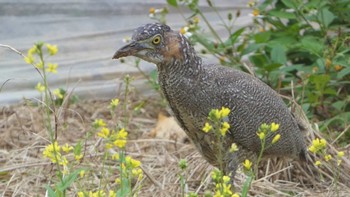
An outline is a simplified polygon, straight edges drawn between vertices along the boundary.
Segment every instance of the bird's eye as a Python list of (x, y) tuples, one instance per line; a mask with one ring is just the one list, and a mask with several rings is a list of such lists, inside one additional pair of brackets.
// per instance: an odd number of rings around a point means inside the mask
[(154, 37), (152, 41), (153, 44), (158, 45), (160, 43), (161, 39), (162, 38), (158, 35), (159, 36)]

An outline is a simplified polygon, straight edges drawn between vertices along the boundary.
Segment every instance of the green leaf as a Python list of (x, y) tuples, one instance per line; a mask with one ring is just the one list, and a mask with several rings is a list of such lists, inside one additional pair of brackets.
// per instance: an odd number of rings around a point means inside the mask
[(276, 70), (280, 67), (282, 66), (282, 64), (276, 63), (272, 64), (270, 64), (265, 66), (264, 69), (269, 72)]
[(215, 49), (211, 41), (209, 40), (204, 36), (197, 34), (195, 34), (190, 38), (194, 41), (199, 43), (205, 47), (208, 51), (213, 52), (215, 51)]
[(267, 60), (265, 55), (261, 54), (254, 54), (250, 56), (249, 59), (255, 66), (262, 68), (264, 68), (268, 61)]
[(256, 51), (259, 49), (264, 47), (266, 45), (264, 44), (260, 44), (252, 43), (248, 45), (244, 50), (241, 55), (245, 55)]
[(254, 37), (255, 42), (258, 43), (265, 43), (269, 40), (271, 36), (271, 32), (267, 31), (265, 32), (257, 33)]
[(295, 0), (282, 0), (282, 1), (287, 7), (295, 9), (296, 7), (294, 3), (292, 2)]
[(131, 193), (131, 188), (128, 186), (130, 186), (129, 181), (127, 178), (122, 178), (121, 183), (121, 185), (120, 189), (117, 190), (116, 195), (117, 196), (123, 196), (121, 197), (132, 196), (130, 195)]
[(177, 0), (167, 0), (167, 3), (172, 6), (177, 7), (178, 7)]
[(336, 90), (330, 88), (326, 88), (323, 92), (325, 94), (332, 95), (336, 95), (337, 94)]
[(310, 79), (310, 83), (311, 81), (315, 86), (316, 90), (321, 91), (323, 91), (327, 85), (330, 80), (330, 76), (325, 74), (321, 74), (323, 75), (311, 75), (309, 79)]
[(244, 32), (245, 28), (244, 26), (243, 28), (241, 28), (236, 31), (232, 34), (230, 36), (228, 40), (229, 41), (228, 44), (231, 45), (235, 44), (235, 42), (240, 35)]
[(277, 18), (291, 19), (295, 19), (296, 17), (294, 13), (288, 12), (277, 10), (271, 10), (270, 12), (269, 10), (269, 15), (272, 16), (279, 17)]
[(49, 185), (46, 185), (45, 187), (47, 191), (49, 197), (56, 197), (56, 193), (54, 191)]
[(275, 44), (277, 45), (272, 46), (271, 55), (270, 54), (271, 58), (270, 56), (271, 59), (274, 63), (283, 64), (287, 62), (286, 50), (285, 47), (280, 44)]
[(82, 170), (84, 169), (80, 169), (76, 170), (70, 174), (69, 174), (63, 178), (62, 182), (59, 182), (56, 187), (58, 188), (56, 189), (62, 192), (66, 190), (76, 179), (81, 170)]
[(318, 16), (317, 16), (319, 21), (322, 23), (324, 27), (328, 27), (336, 17), (335, 16), (333, 13), (328, 10), (328, 8), (324, 8), (318, 12)]
[(332, 102), (332, 106), (337, 109), (337, 110), (342, 111), (342, 110), (346, 105), (347, 103), (344, 101), (337, 101), (333, 103)]
[(349, 67), (342, 69), (339, 73), (338, 71), (337, 78), (337, 79), (341, 79), (350, 74), (350, 67)]
[(246, 182), (245, 180), (242, 190), (242, 195), (240, 196), (245, 197), (248, 195), (248, 192), (250, 188), (251, 183), (253, 180), (253, 176), (249, 176), (246, 178)]
[(74, 153), (74, 155), (80, 155), (81, 153), (82, 147), (82, 143), (80, 140), (75, 146), (73, 151)]
[(302, 48), (307, 51), (318, 56), (322, 56), (322, 52), (324, 47), (323, 42), (318, 39), (318, 38), (310, 36), (306, 36), (308, 37), (305, 37), (301, 40)]

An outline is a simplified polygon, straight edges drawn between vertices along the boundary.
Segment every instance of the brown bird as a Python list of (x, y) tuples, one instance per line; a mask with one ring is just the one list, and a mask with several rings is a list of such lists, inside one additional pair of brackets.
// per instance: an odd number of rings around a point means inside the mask
[[(247, 157), (253, 157), (260, 153), (261, 143), (257, 135), (258, 128), (264, 123), (270, 124), (274, 122), (280, 125), (279, 132), (281, 139), (264, 151), (264, 156), (283, 156), (305, 160), (306, 156), (306, 147), (302, 131), (296, 120), (278, 94), (267, 85), (258, 79), (241, 71), (219, 65), (205, 64), (185, 37), (178, 32), (174, 31), (167, 25), (155, 23), (147, 24), (136, 29), (129, 44), (121, 48), (114, 54), (113, 59), (129, 56), (135, 56), (157, 65), (159, 82), (162, 91), (179, 123), (205, 159), (214, 166), (218, 166), (218, 148), (222, 148), (223, 154), (223, 167), (226, 174), (231, 172), (234, 176), (238, 165)], [(204, 133), (202, 129), (209, 113), (213, 109), (218, 109), (222, 107), (230, 108), (231, 112), (228, 118), (230, 128), (222, 144), (213, 143), (216, 136), (212, 133)], [(239, 150), (231, 154), (229, 150), (232, 143), (237, 143)], [(271, 143), (274, 136), (267, 136), (267, 144)]]

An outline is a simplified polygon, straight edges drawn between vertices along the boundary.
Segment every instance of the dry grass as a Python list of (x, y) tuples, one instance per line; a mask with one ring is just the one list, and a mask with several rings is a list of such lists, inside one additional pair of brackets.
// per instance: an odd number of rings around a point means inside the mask
[[(1, 108), (0, 114), (0, 190), (3, 196), (45, 196), (45, 186), (54, 175), (55, 167), (47, 160), (42, 158), (43, 148), (49, 143), (47, 133), (43, 125), (43, 112), (37, 107), (25, 103), (14, 106)], [(130, 139), (127, 145), (127, 153), (140, 160), (145, 174), (139, 196), (180, 196), (179, 172), (178, 161), (184, 157), (188, 160), (189, 166), (187, 170), (188, 186), (188, 191), (196, 191), (201, 194), (212, 187), (210, 178), (211, 166), (205, 162), (192, 145), (181, 140), (159, 139), (149, 137), (150, 132), (157, 122), (156, 118), (160, 108), (157, 99), (143, 99), (148, 101), (146, 108), (133, 115), (129, 130), (130, 134)], [(249, 194), (253, 196), (336, 196), (337, 190), (334, 183), (335, 171), (328, 163), (319, 170), (312, 166), (312, 161), (308, 164), (300, 164), (296, 162), (275, 159), (262, 162), (259, 172), (259, 178), (253, 184)], [(73, 144), (82, 139), (91, 128), (91, 122), (97, 118), (109, 120), (108, 124), (113, 125), (114, 120), (109, 116), (108, 101), (81, 101), (77, 104), (71, 105), (65, 109), (59, 118), (58, 140), (61, 145), (66, 142)], [(102, 149), (101, 141), (95, 137), (85, 142), (85, 153), (82, 165), (95, 170), (91, 170), (84, 180), (79, 181), (86, 188), (98, 188), (99, 180), (103, 174), (101, 174), (101, 154), (96, 149)], [(338, 184), (339, 196), (350, 196), (350, 163), (347, 156), (340, 167), (340, 174)], [(237, 190), (241, 190), (246, 175), (238, 171), (235, 182)], [(74, 183), (68, 192), (68, 196), (74, 196), (78, 190), (78, 184)], [(308, 137), (309, 141), (321, 133), (314, 131)], [(348, 156), (350, 151), (348, 147), (344, 154)], [(139, 102), (142, 98), (134, 99), (134, 103)], [(330, 150), (335, 151), (335, 147), (329, 145)], [(115, 177), (109, 177), (112, 183)], [(114, 163), (110, 163), (112, 170)]]

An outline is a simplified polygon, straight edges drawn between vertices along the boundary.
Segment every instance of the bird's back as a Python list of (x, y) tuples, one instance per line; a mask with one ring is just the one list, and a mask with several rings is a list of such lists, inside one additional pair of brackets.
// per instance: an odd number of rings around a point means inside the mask
[[(299, 128), (297, 123), (285, 104), (275, 91), (255, 77), (240, 71), (226, 67), (214, 65), (202, 65), (200, 72), (195, 75), (186, 73), (175, 73), (175, 76), (167, 75), (164, 80), (160, 75), (160, 82), (165, 82), (163, 91), (167, 93), (169, 103), (180, 123), (193, 141), (204, 141), (204, 134), (201, 130), (208, 114), (210, 110), (220, 108), (223, 106), (231, 109), (229, 120), (231, 125), (230, 134), (226, 137), (230, 144), (232, 141), (251, 151), (258, 153), (261, 147), (260, 140), (257, 135), (258, 128), (264, 123), (270, 124), (273, 122), (280, 124), (279, 132), (282, 138), (279, 141), (264, 152), (265, 155), (282, 156), (295, 157), (293, 158), (304, 157), (306, 146), (303, 139), (303, 135)], [(272, 136), (266, 142), (271, 142)]]

